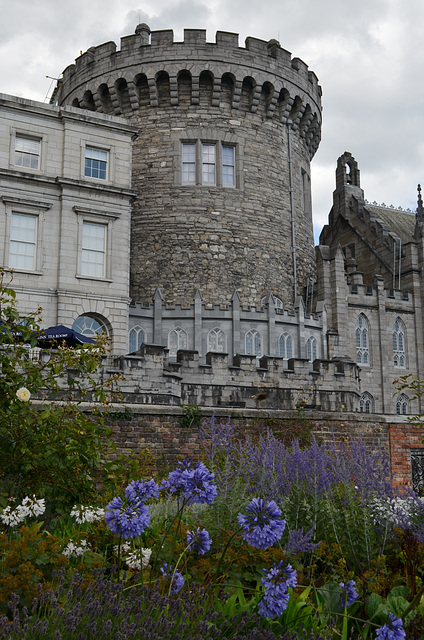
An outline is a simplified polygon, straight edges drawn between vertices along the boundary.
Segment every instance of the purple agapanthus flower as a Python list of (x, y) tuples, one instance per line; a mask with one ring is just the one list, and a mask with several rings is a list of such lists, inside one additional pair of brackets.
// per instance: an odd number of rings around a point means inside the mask
[(265, 588), (265, 592), (263, 598), (259, 604), (259, 613), (265, 617), (271, 619), (278, 617), (286, 610), (290, 596), (287, 591), (289, 586), (293, 588), (297, 585), (297, 572), (289, 565), (283, 569), (282, 566), (282, 560), (278, 564), (274, 563), (273, 567), (268, 570), (264, 569), (265, 577), (260, 580)]
[(208, 532), (204, 529), (201, 530), (199, 526), (195, 532), (187, 531), (187, 544), (190, 545), (190, 549), (194, 549), (199, 555), (203, 555), (210, 550), (212, 542)]
[(148, 481), (138, 480), (133, 481), (125, 488), (125, 494), (128, 499), (134, 501), (139, 500), (144, 503), (148, 501), (150, 498), (159, 499), (159, 488), (155, 481), (152, 479)]
[(403, 623), (402, 619), (397, 617), (393, 614), (389, 612), (389, 623), (384, 624), (382, 627), (377, 630), (376, 635), (376, 639), (383, 640), (402, 640), (406, 638), (406, 633), (403, 628)]
[(162, 481), (161, 488), (167, 490), (172, 494), (183, 497), (186, 504), (196, 503), (200, 504), (204, 503), (211, 504), (217, 496), (217, 489), (214, 480), (214, 474), (209, 471), (203, 462), (197, 462), (194, 466), (191, 460), (185, 460), (178, 463), (178, 468), (169, 474), (167, 479)]
[(338, 585), (341, 587), (342, 591), (340, 599), (340, 603), (344, 608), (344, 606), (348, 607), (355, 602), (358, 597), (358, 592), (356, 588), (356, 584), (354, 580), (349, 580), (346, 585), (342, 582)]
[(259, 549), (264, 549), (270, 547), (281, 538), (285, 528), (286, 522), (281, 516), (281, 511), (273, 500), (266, 503), (260, 498), (254, 498), (246, 508), (247, 515), (238, 514), (238, 521), (243, 530), (242, 534), (244, 539), (252, 546)]
[(175, 571), (175, 575), (172, 566), (167, 567), (169, 565), (165, 562), (163, 566), (160, 570), (162, 574), (165, 578), (169, 578), (172, 580), (172, 584), (170, 594), (176, 594), (180, 591), (184, 584), (184, 578), (179, 571)]
[(105, 519), (108, 526), (111, 531), (125, 539), (130, 539), (139, 536), (146, 528), (150, 523), (150, 513), (148, 507), (143, 505), (141, 501), (124, 500), (120, 497), (115, 497), (108, 504), (105, 509)]

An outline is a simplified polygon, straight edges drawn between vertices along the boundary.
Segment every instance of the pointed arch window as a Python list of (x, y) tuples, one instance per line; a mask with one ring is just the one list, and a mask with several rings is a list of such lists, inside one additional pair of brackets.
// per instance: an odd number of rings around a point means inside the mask
[(404, 394), (400, 394), (396, 402), (396, 413), (399, 415), (407, 415), (408, 413), (408, 409), (409, 401), (408, 397)]
[(373, 397), (370, 393), (366, 392), (364, 392), (360, 397), (359, 405), (360, 409), (360, 412), (367, 413), (372, 413), (373, 411)]
[(311, 336), (307, 339), (306, 348), (307, 359), (311, 362), (313, 362), (317, 357), (317, 342), (315, 337)]
[(129, 336), (129, 353), (133, 353), (139, 349), (141, 345), (146, 342), (146, 334), (143, 328), (137, 325), (130, 329)]
[(215, 352), (224, 353), (226, 350), (226, 334), (223, 330), (218, 327), (213, 328), (215, 329), (210, 330), (208, 334), (207, 345), (207, 350), (211, 352)]
[(248, 355), (254, 355), (261, 358), (262, 352), (262, 338), (260, 333), (256, 330), (253, 329), (246, 333), (245, 340), (245, 353)]
[(278, 343), (278, 353), (280, 357), (287, 359), (293, 358), (293, 354), (292, 337), (285, 331), (284, 333), (280, 335)]
[(395, 367), (399, 367), (404, 368), (406, 365), (405, 338), (405, 326), (402, 320), (398, 317), (394, 322), (393, 335), (393, 360)]
[(370, 362), (369, 334), (369, 325), (368, 320), (364, 314), (360, 314), (357, 319), (357, 323), (355, 335), (356, 339), (356, 343), (357, 363), (363, 365), (369, 366)]
[(168, 343), (169, 355), (172, 357), (176, 357), (177, 351), (180, 350), (186, 350), (188, 342), (187, 335), (186, 331), (180, 327), (176, 327), (176, 328), (170, 331), (168, 335)]

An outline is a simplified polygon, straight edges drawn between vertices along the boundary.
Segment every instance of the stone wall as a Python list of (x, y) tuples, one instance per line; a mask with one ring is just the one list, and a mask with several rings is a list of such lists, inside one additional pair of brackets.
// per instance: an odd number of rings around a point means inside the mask
[[(216, 423), (225, 424), (229, 420), (238, 427), (238, 434), (242, 437), (248, 435), (254, 439), (270, 430), (287, 445), (295, 438), (304, 439), (312, 435), (325, 442), (333, 441), (346, 442), (362, 440), (373, 450), (383, 449), (388, 455), (391, 451), (391, 430), (410, 428), (398, 423), (392, 424), (383, 416), (342, 412), (329, 414), (311, 411), (276, 411), (244, 410), (230, 411), (222, 409), (211, 410), (201, 409), (202, 421), (209, 422), (213, 415)], [(181, 426), (181, 419), (184, 415), (184, 408), (177, 407), (147, 406), (133, 405), (128, 407), (131, 414), (130, 418), (111, 421), (114, 440), (120, 453), (150, 451), (156, 462), (158, 470), (173, 466), (177, 461), (186, 457), (198, 458), (201, 454), (199, 434), (200, 425)], [(396, 481), (407, 482), (409, 467), (405, 461), (400, 472), (399, 462), (396, 468)]]
[[(237, 34), (218, 32), (214, 43), (206, 42), (206, 30), (184, 30), (184, 42), (175, 42), (171, 30), (151, 32), (145, 24), (137, 26), (135, 35), (122, 38), (120, 52), (112, 42), (91, 48), (66, 69), (58, 89), (59, 102), (108, 113), (122, 114), (137, 126), (139, 133), (133, 147), (133, 185), (140, 195), (133, 208), (131, 236), (131, 296), (144, 304), (150, 303), (158, 286), (166, 303), (190, 303), (197, 288), (206, 303), (229, 304), (236, 288), (243, 304), (257, 304), (270, 290), (285, 303), (293, 305), (296, 295), (314, 269), (309, 165), (320, 141), (321, 117), (321, 91), (316, 77), (301, 60), (294, 58), (276, 42), (247, 38), (245, 48), (239, 47)], [(182, 146), (189, 143), (196, 145), (196, 180), (188, 185), (182, 174)], [(235, 177), (233, 184), (224, 184), (221, 153), (224, 146), (233, 148)], [(216, 152), (214, 181), (203, 181), (203, 144), (211, 145)]]

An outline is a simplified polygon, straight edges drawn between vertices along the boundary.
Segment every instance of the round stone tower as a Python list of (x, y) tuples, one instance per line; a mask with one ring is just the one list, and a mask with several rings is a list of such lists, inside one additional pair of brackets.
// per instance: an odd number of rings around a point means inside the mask
[(138, 301), (149, 303), (159, 287), (165, 302), (185, 304), (192, 301), (195, 291), (199, 289), (205, 302), (225, 304), (230, 302), (235, 288), (244, 304), (256, 305), (271, 291), (287, 306), (291, 306), (314, 267), (314, 259), (310, 183), (310, 162), (319, 145), (321, 126), (321, 90), (316, 77), (300, 59), (294, 58), (274, 39), (268, 42), (248, 37), (243, 48), (239, 47), (237, 34), (217, 31), (215, 43), (206, 42), (206, 30), (184, 30), (184, 42), (174, 42), (172, 30), (150, 32), (148, 25), (140, 24), (133, 35), (122, 38), (119, 52), (112, 41), (90, 49), (65, 70), (59, 86), (59, 103), (125, 117), (139, 128), (133, 154), (133, 187), (140, 192), (133, 209), (131, 240), (131, 296)]

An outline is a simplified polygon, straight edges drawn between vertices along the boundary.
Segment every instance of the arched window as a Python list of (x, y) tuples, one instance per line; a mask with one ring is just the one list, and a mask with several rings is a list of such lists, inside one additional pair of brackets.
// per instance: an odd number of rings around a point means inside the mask
[(246, 333), (245, 340), (245, 353), (248, 355), (254, 355), (261, 358), (262, 352), (262, 338), (260, 333), (256, 330), (253, 329)]
[(142, 343), (146, 342), (146, 334), (143, 328), (137, 325), (130, 329), (129, 336), (129, 353), (133, 353), (139, 349)]
[(186, 331), (179, 327), (177, 327), (170, 331), (168, 335), (168, 341), (169, 355), (176, 358), (177, 350), (186, 350), (188, 342), (187, 337)]
[(87, 314), (83, 314), (76, 319), (72, 325), (72, 329), (90, 338), (95, 339), (98, 334), (104, 334), (108, 335), (108, 331), (105, 325), (100, 318), (92, 316)]
[(278, 347), (278, 353), (280, 357), (284, 358), (289, 359), (293, 357), (292, 337), (286, 332), (279, 336)]
[(367, 319), (365, 315), (361, 313), (357, 318), (356, 337), (356, 341), (357, 363), (364, 365), (370, 365), (369, 333), (369, 324)]
[(316, 338), (312, 336), (308, 338), (306, 345), (306, 349), (307, 359), (311, 362), (313, 362), (317, 357), (317, 343)]
[(372, 395), (367, 392), (364, 392), (360, 397), (359, 405), (360, 409), (360, 412), (367, 413), (372, 413), (373, 411), (373, 399)]
[(400, 415), (407, 415), (408, 413), (408, 409), (409, 401), (408, 397), (404, 394), (401, 394), (398, 398), (396, 402), (396, 413)]
[[(274, 303), (275, 309), (283, 310), (283, 303), (281, 299), (276, 296), (272, 295), (272, 296)], [(261, 298), (261, 307), (262, 309), (265, 305), (266, 299), (267, 297), (265, 296)]]
[(398, 317), (394, 322), (393, 337), (393, 361), (395, 366), (404, 368), (406, 365), (405, 340), (405, 326), (402, 320)]
[(218, 327), (216, 327), (210, 331), (209, 330), (207, 341), (207, 350), (211, 352), (218, 352), (222, 353), (226, 351), (226, 336), (225, 332)]

